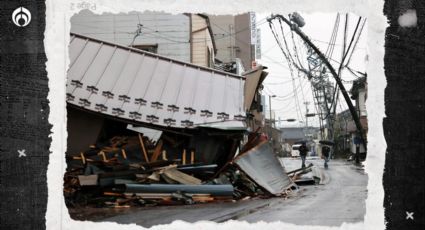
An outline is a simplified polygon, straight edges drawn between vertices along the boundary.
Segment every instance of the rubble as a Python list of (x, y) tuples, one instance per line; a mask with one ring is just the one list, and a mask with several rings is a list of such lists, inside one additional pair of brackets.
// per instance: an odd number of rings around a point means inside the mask
[(318, 167), (310, 163), (307, 167), (295, 169), (287, 173), (289, 177), (293, 180), (295, 184), (300, 185), (312, 185), (323, 184), (324, 178), (323, 179), (324, 176), (318, 168)]
[[(164, 133), (156, 143), (141, 134), (130, 136), (114, 136), (104, 143), (100, 142), (91, 146), (85, 151), (67, 157), (68, 168), (65, 174), (64, 192), (67, 205), (71, 207), (78, 207), (85, 206), (123, 208), (135, 206), (169, 205), (202, 203), (218, 201), (232, 201), (240, 199), (251, 199), (255, 197), (268, 197), (274, 195), (282, 195), (292, 184), (291, 180), (277, 161), (270, 151), (268, 143), (252, 140), (248, 141), (248, 145), (241, 149), (246, 150), (235, 158), (236, 148), (232, 148), (232, 152), (225, 158), (230, 159), (219, 168), (217, 164), (205, 163), (201, 161), (204, 157), (182, 142)], [(253, 170), (261, 166), (266, 171)]]

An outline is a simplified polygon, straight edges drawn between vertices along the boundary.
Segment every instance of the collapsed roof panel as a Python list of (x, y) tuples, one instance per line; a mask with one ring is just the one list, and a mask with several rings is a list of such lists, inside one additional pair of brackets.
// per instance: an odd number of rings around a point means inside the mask
[(151, 53), (89, 38), (80, 35), (72, 34), (70, 46), (70, 66), (68, 71), (67, 94), (67, 103), (89, 110), (138, 122), (179, 128), (203, 126), (230, 129), (246, 127), (239, 118), (245, 114), (244, 104), (244, 77), (174, 60)]
[(255, 147), (238, 156), (234, 159), (234, 163), (243, 171), (254, 181), (259, 185), (272, 194), (276, 195), (280, 195), (284, 193), (286, 189), (290, 188), (293, 184), (292, 180), (288, 176), (284, 167), (279, 162), (275, 155), (271, 146), (267, 141), (263, 141)]

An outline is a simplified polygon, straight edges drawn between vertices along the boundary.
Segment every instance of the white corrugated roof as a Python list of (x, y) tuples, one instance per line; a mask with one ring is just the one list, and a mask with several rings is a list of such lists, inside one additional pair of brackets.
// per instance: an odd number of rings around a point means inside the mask
[(181, 128), (213, 125), (217, 128), (230, 128), (245, 127), (241, 120), (245, 117), (244, 100), (244, 77), (199, 66), (171, 59), (147, 52), (102, 41), (74, 34), (71, 34), (71, 41), (69, 46), (70, 60), (67, 84), (67, 102), (75, 106), (113, 116), (144, 123)]

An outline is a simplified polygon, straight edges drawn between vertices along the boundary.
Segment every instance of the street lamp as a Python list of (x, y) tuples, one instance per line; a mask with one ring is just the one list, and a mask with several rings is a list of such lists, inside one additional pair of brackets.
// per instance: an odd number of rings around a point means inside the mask
[(285, 121), (288, 122), (294, 122), (297, 120), (292, 118), (287, 119), (283, 119), (283, 121), (279, 116), (278, 123), (279, 121), (279, 125), (281, 128), (281, 124), (282, 120), (284, 123)]
[(270, 127), (272, 127), (272, 122), (271, 124), (272, 120), (272, 115), (271, 110), (272, 112), (271, 107), (271, 100), (272, 96), (273, 98), (277, 96), (275, 95), (269, 95), (269, 111), (270, 123)]

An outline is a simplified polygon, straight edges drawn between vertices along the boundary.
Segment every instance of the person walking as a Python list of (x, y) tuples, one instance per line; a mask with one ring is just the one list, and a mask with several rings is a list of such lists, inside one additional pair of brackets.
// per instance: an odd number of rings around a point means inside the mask
[(323, 145), (322, 148), (322, 156), (324, 160), (324, 166), (326, 170), (328, 167), (328, 163), (330, 156), (330, 147), (326, 145)]
[(299, 148), (300, 155), (302, 162), (302, 168), (305, 168), (305, 162), (308, 150), (308, 149), (305, 142), (302, 142), (302, 144)]

